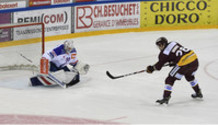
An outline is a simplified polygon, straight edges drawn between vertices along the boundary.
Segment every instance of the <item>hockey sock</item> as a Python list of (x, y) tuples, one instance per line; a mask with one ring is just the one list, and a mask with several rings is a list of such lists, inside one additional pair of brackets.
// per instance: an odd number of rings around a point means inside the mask
[(194, 80), (190, 82), (190, 83), (192, 87), (196, 93), (199, 93), (200, 90), (197, 80)]
[(165, 86), (164, 95), (163, 93), (163, 98), (169, 97), (171, 95), (172, 91), (172, 86), (170, 84), (166, 84)]

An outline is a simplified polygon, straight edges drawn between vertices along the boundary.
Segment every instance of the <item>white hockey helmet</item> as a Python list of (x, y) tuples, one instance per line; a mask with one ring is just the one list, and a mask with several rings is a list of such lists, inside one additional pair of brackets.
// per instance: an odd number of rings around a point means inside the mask
[(74, 46), (73, 43), (75, 42), (72, 40), (66, 40), (64, 43), (64, 48), (67, 53), (69, 53), (73, 50)]

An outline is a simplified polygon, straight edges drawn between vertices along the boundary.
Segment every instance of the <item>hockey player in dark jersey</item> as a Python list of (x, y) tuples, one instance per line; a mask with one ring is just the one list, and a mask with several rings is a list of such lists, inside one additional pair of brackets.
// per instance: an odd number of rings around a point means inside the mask
[(193, 52), (195, 51), (186, 48), (176, 42), (168, 42), (168, 41), (165, 37), (161, 37), (157, 39), (156, 44), (159, 49), (160, 49), (159, 58), (158, 62), (156, 64), (147, 66), (147, 73), (151, 73), (156, 70), (161, 70), (162, 67), (167, 64), (170, 66), (173, 66), (172, 70), (170, 71), (168, 76), (165, 80), (165, 87), (163, 95), (163, 99), (157, 100), (156, 102), (160, 104), (168, 104), (169, 99), (171, 98), (172, 88), (176, 80), (180, 80), (184, 76), (186, 80), (190, 83), (195, 92), (195, 93), (191, 95), (193, 99), (194, 98), (203, 98), (199, 85), (195, 77), (195, 73), (197, 70), (199, 65), (197, 55)]

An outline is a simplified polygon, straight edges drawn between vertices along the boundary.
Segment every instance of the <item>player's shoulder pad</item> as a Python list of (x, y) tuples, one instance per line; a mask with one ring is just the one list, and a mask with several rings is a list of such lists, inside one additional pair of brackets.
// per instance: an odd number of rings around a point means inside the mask
[(64, 45), (62, 44), (57, 47), (52, 50), (56, 53), (57, 57), (59, 55), (65, 54)]
[(163, 54), (168, 55), (169, 55), (172, 50), (177, 43), (175, 42), (170, 42), (165, 48), (163, 51)]

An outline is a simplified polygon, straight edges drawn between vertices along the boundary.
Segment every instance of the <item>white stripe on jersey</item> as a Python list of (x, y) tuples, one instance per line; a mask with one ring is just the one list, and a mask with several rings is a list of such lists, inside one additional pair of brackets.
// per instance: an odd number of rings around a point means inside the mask
[(175, 42), (171, 42), (165, 49), (163, 52), (163, 54), (168, 55), (169, 55), (171, 51), (177, 43)]
[(179, 66), (176, 66), (171, 70), (170, 75), (171, 76), (173, 77), (177, 72), (180, 68)]

